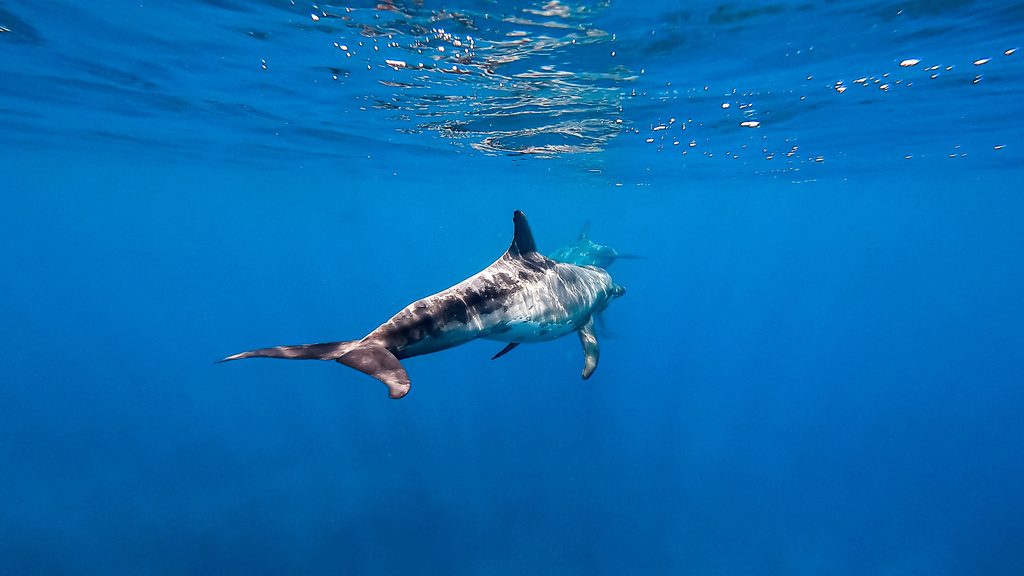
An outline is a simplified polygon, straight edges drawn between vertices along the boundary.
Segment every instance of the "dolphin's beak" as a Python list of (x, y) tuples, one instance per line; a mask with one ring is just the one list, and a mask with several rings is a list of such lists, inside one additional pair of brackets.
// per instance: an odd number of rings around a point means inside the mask
[(612, 296), (616, 298), (625, 294), (625, 288), (614, 283), (611, 292)]

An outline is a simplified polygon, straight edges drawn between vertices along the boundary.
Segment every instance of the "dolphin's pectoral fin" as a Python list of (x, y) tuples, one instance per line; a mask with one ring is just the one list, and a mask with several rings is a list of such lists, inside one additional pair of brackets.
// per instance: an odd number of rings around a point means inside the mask
[(597, 367), (599, 356), (599, 348), (595, 332), (595, 324), (592, 316), (584, 326), (579, 329), (578, 334), (584, 350), (585, 358), (585, 366), (582, 373), (582, 378), (585, 380), (591, 376)]
[(349, 351), (335, 360), (340, 363), (358, 370), (379, 380), (388, 386), (390, 399), (398, 399), (407, 394), (410, 388), (410, 381), (408, 375), (399, 361), (386, 347), (379, 343), (371, 341), (360, 341)]
[(609, 328), (610, 324), (603, 316), (603, 312), (594, 314), (596, 334), (599, 331), (601, 339), (614, 339), (612, 340), (620, 339), (619, 335)]
[(507, 344), (504, 348), (491, 358), (493, 360), (498, 358), (506, 354), (512, 350), (521, 343), (513, 343)]

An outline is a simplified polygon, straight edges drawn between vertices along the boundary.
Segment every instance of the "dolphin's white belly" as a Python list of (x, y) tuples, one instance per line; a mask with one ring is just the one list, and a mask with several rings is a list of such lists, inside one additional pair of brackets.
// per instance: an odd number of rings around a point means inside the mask
[(556, 323), (543, 323), (527, 319), (521, 320), (511, 319), (501, 325), (499, 329), (484, 336), (482, 338), (504, 342), (529, 343), (545, 342), (553, 340), (576, 331), (580, 327), (575, 320)]

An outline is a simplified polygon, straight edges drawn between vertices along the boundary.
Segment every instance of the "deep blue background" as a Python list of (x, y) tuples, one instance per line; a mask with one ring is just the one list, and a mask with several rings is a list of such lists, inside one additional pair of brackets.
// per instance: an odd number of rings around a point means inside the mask
[[(581, 48), (560, 46), (509, 65), (606, 74), (583, 88), (539, 81), (517, 96), (541, 112), (512, 118), (481, 112), (485, 92), (507, 97), (506, 86), (392, 69), (363, 54), (334, 82), (341, 44), (367, 39), (342, 21), (310, 19), (310, 5), (198, 2), (164, 8), (110, 3), (49, 9), (5, 1), (0, 7), (3, 90), (0, 94), (0, 378), (0, 574), (1018, 574), (1024, 572), (1024, 387), (1024, 191), (1020, 183), (1024, 145), (1016, 119), (1024, 54), (1003, 55), (1021, 39), (1021, 6), (979, 3), (799, 5), (652, 5), (643, 13), (617, 2), (577, 16), (572, 24), (617, 34)], [(605, 313), (600, 368), (586, 383), (578, 378), (584, 360), (576, 337), (525, 347), (491, 362), (502, 344), (485, 341), (406, 361), (413, 390), (398, 402), (376, 381), (333, 363), (254, 360), (214, 366), (223, 355), (262, 346), (359, 338), (411, 301), (472, 275), (503, 253), (511, 238), (513, 209), (526, 212), (542, 252), (571, 242), (588, 219), (593, 240), (645, 258), (618, 262), (610, 271), (629, 291)], [(592, 148), (521, 155), (473, 145), (492, 135), (535, 146), (577, 141), (549, 127), (565, 120), (600, 119), (602, 125), (571, 124)], [(392, 73), (471, 100), (443, 104), (378, 80)], [(466, 12), (524, 14), (521, 6), (465, 3)], [(889, 91), (853, 83), (862, 76), (894, 82)], [(737, 127), (749, 100), (760, 128)], [(431, 112), (461, 124), (419, 128)], [(395, 17), (367, 3), (359, 18)], [(912, 56), (923, 62), (904, 71), (897, 62)], [(943, 64), (934, 83), (922, 68)]]

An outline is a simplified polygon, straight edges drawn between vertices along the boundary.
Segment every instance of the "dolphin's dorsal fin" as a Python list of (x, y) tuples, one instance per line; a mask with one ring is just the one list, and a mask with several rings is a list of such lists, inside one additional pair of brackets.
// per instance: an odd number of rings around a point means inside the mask
[(583, 241), (588, 239), (590, 221), (588, 220), (585, 224), (579, 236), (578, 240)]
[(513, 217), (514, 225), (514, 237), (512, 243), (507, 252), (511, 257), (522, 257), (528, 255), (537, 251), (535, 243), (528, 223), (524, 214), (520, 211), (516, 210)]

